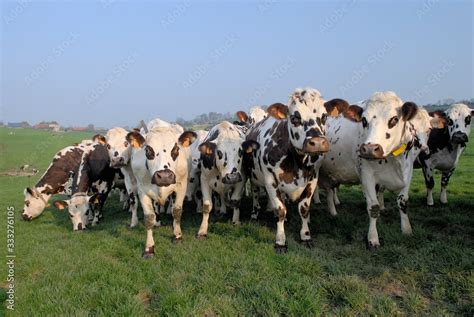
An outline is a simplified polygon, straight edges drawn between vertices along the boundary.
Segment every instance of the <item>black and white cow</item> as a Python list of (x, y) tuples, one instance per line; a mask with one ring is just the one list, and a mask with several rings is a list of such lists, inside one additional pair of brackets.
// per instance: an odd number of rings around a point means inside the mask
[(255, 106), (255, 107), (250, 108), (248, 115), (245, 111), (238, 111), (236, 114), (238, 120), (235, 124), (240, 125), (249, 128), (254, 125), (266, 118), (269, 114), (259, 106)]
[(138, 223), (137, 209), (138, 209), (137, 195), (138, 195), (137, 183), (131, 167), (130, 160), (132, 149), (126, 139), (128, 131), (119, 127), (111, 129), (106, 133), (107, 146), (110, 158), (110, 166), (113, 168), (119, 168), (123, 175), (126, 189), (128, 196), (128, 204), (129, 210), (132, 214), (130, 227), (135, 227)]
[(429, 114), (442, 121), (442, 125), (438, 128), (431, 131), (428, 142), (429, 149), (429, 153), (421, 152), (418, 160), (423, 170), (427, 192), (427, 205), (431, 206), (434, 204), (432, 191), (434, 186), (433, 171), (436, 169), (442, 171), (441, 184), (440, 201), (443, 205), (447, 203), (447, 188), (450, 178), (456, 167), (469, 139), (471, 124), (471, 118), (474, 114), (474, 110), (463, 104), (453, 104), (444, 112), (440, 110)]
[(73, 226), (74, 231), (86, 229), (88, 224), (96, 225), (102, 217), (102, 208), (109, 193), (112, 188), (116, 172), (116, 169), (110, 168), (110, 160), (106, 144), (94, 142), (85, 146), (78, 171), (74, 176), (72, 182), (71, 197), (69, 200), (57, 201), (53, 204), (59, 209), (63, 209), (67, 207)]
[(343, 118), (337, 118), (328, 124), (328, 135), (331, 135), (333, 151), (328, 154), (325, 160), (326, 164), (321, 171), (321, 177), (326, 179), (326, 183), (332, 186), (338, 183), (356, 183), (360, 180), (365, 198), (370, 221), (367, 239), (369, 249), (374, 249), (380, 246), (376, 223), (379, 216), (383, 199), (382, 191), (386, 189), (398, 194), (397, 199), (401, 220), (401, 231), (405, 234), (411, 234), (412, 230), (408, 216), (408, 203), (409, 189), (413, 172), (413, 163), (423, 147), (427, 147), (427, 140), (432, 124), (438, 124), (431, 121), (428, 113), (412, 102), (403, 102), (394, 92), (376, 92), (366, 103), (365, 109), (355, 105), (350, 106), (344, 114), (351, 122)]
[(200, 182), (201, 168), (201, 164), (200, 159), (201, 153), (199, 149), (199, 145), (204, 141), (208, 134), (208, 131), (202, 130), (195, 131), (197, 136), (195, 141), (191, 144), (190, 148), (191, 156), (191, 169), (188, 176), (188, 184), (186, 194), (186, 200), (189, 201), (195, 200), (196, 204), (198, 213), (202, 213), (202, 195)]
[(240, 204), (246, 180), (245, 176), (242, 172), (243, 152), (249, 151), (253, 150), (252, 144), (256, 142), (245, 142), (245, 135), (242, 128), (229, 122), (225, 121), (211, 128), (204, 141), (199, 147), (201, 154), (200, 158), (201, 168), (201, 189), (203, 197), (203, 206), (202, 211), (203, 215), (202, 222), (197, 237), (202, 238), (207, 237), (209, 214), (213, 207), (212, 193), (215, 192), (221, 197), (221, 212), (225, 212), (226, 205), (233, 209), (232, 223), (236, 224), (240, 224)]
[(146, 138), (136, 131), (130, 132), (127, 136), (127, 140), (133, 148), (131, 159), (132, 169), (137, 181), (139, 198), (143, 209), (145, 226), (147, 234), (145, 249), (143, 256), (147, 258), (154, 256), (154, 249), (153, 228), (156, 222), (154, 207), (154, 201), (163, 206), (171, 195), (176, 194), (173, 206), (173, 230), (174, 234), (173, 241), (178, 243), (182, 238), (182, 232), (180, 227), (183, 202), (186, 192), (189, 172), (191, 164), (191, 155), (188, 148), (196, 138), (196, 133), (187, 130), (180, 135), (176, 128), (165, 122), (163, 122), (148, 131)]
[(324, 101), (319, 92), (313, 89), (297, 89), (289, 98), (288, 106), (281, 104), (273, 104), (267, 110), (270, 116), (255, 125), (248, 133), (246, 139), (258, 143), (252, 154), (245, 157), (245, 165), (253, 186), (264, 187), (269, 197), (269, 204), (278, 214), (278, 218), (275, 249), (278, 253), (287, 251), (286, 238), (284, 228), (284, 222), (287, 210), (284, 200), (285, 196), (288, 200), (298, 202), (298, 209), (302, 222), (300, 233), (301, 242), (308, 246), (312, 245), (308, 224), (311, 198), (316, 187), (319, 167), (321, 163), (322, 153), (328, 152), (328, 142), (325, 136), (325, 123), (328, 112), (324, 106)]
[[(52, 195), (57, 194), (65, 194), (70, 195), (73, 175), (77, 174), (80, 164), (83, 152), (87, 144), (79, 144), (81, 145), (69, 146), (56, 153), (48, 168), (38, 181), (35, 186), (26, 188), (24, 192), (24, 206), (21, 217), (25, 220), (31, 220), (39, 216), (44, 210), (48, 206), (48, 202)], [(92, 142), (89, 139), (89, 144)]]

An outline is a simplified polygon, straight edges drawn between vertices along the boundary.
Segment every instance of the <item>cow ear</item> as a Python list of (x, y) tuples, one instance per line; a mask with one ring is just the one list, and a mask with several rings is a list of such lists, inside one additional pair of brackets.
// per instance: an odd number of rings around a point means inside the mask
[(199, 146), (199, 151), (204, 155), (211, 156), (215, 154), (216, 144), (208, 141), (203, 143)]
[(193, 131), (184, 131), (179, 138), (179, 144), (184, 147), (187, 147), (191, 145), (197, 138), (197, 134)]
[(95, 142), (99, 143), (104, 145), (107, 144), (106, 138), (102, 135), (101, 134), (97, 134), (93, 136), (92, 141)]
[(363, 108), (357, 105), (350, 105), (347, 110), (343, 113), (344, 117), (350, 120), (355, 122), (359, 122), (363, 120), (362, 119)]
[(68, 200), (64, 200), (62, 201), (55, 201), (53, 204), (57, 209), (62, 210), (67, 208), (69, 204), (69, 201)]
[(470, 109), (470, 114), (472, 118), (474, 115), (474, 109)]
[(446, 125), (446, 120), (447, 119), (438, 117), (434, 117), (430, 120), (430, 124), (432, 128), (439, 129), (443, 129)]
[(131, 144), (133, 148), (140, 148), (145, 143), (145, 139), (144, 138), (140, 133), (136, 131), (131, 131), (133, 132), (128, 133), (126, 137), (126, 141), (127, 140), (129, 144)]
[(258, 142), (251, 140), (247, 140), (249, 141), (244, 141), (242, 144), (242, 149), (244, 153), (251, 153), (254, 151), (259, 149), (260, 148), (260, 144)]
[(247, 116), (246, 112), (242, 111), (238, 111), (236, 114), (236, 115), (240, 122), (244, 123), (248, 121), (248, 114)]
[(288, 106), (285, 105), (281, 103), (277, 103), (270, 105), (267, 110), (268, 114), (272, 116), (277, 119), (283, 119), (287, 118), (288, 112)]
[(413, 102), (405, 102), (402, 107), (402, 119), (405, 121), (409, 121), (413, 118), (414, 118), (417, 113), (418, 109), (418, 106)]
[(29, 187), (27, 187), (26, 190), (29, 194), (35, 198), (38, 198), (38, 196), (36, 192), (36, 191)]
[(334, 117), (338, 116), (340, 113), (344, 113), (349, 107), (349, 103), (346, 101), (342, 99), (332, 99), (332, 100), (325, 102), (324, 105), (329, 116)]

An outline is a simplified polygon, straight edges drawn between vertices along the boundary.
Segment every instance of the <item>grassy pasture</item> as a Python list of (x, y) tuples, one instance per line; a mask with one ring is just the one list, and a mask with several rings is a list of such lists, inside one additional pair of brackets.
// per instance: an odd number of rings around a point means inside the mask
[[(52, 133), (32, 130), (12, 130), (0, 128), (0, 172), (12, 170), (26, 163), (40, 169), (40, 173), (33, 177), (0, 177), (1, 228), (6, 228), (6, 211), (8, 206), (14, 206), (16, 211), (15, 232), (15, 312), (11, 315), (26, 316), (40, 315), (75, 316), (207, 315), (212, 316), (261, 315), (265, 316), (366, 315), (390, 316), (397, 315), (474, 315), (474, 146), (471, 142), (451, 180), (447, 206), (425, 207), (425, 194), (422, 173), (417, 169), (412, 183), (409, 213), (414, 232), (410, 237), (402, 236), (394, 195), (386, 193), (386, 210), (380, 217), (378, 228), (384, 246), (376, 252), (366, 251), (365, 244), (368, 222), (363, 196), (358, 186), (341, 188), (339, 214), (337, 218), (330, 217), (325, 204), (312, 207), (311, 214), (311, 230), (316, 243), (312, 250), (298, 245), (300, 220), (294, 206), (290, 209), (286, 229), (289, 245), (289, 254), (277, 255), (273, 250), (275, 222), (267, 213), (259, 223), (249, 223), (250, 199), (245, 199), (242, 208), (243, 225), (235, 226), (212, 215), (208, 239), (200, 242), (194, 238), (200, 223), (200, 216), (193, 212), (194, 206), (188, 204), (183, 215), (184, 242), (179, 245), (171, 244), (172, 231), (170, 218), (165, 218), (165, 226), (155, 230), (155, 259), (145, 260), (141, 259), (145, 238), (144, 226), (129, 230), (129, 214), (122, 210), (116, 194), (107, 201), (104, 214), (105, 220), (98, 226), (83, 233), (73, 233), (67, 213), (48, 208), (41, 217), (29, 223), (20, 221), (24, 188), (35, 183), (58, 149), (93, 135), (84, 133)], [(5, 264), (1, 269), (0, 299), (2, 303), (0, 314), (5, 313), (6, 268)], [(0, 236), (2, 255), (6, 252), (6, 234)], [(437, 174), (435, 193), (439, 193), (439, 174)]]

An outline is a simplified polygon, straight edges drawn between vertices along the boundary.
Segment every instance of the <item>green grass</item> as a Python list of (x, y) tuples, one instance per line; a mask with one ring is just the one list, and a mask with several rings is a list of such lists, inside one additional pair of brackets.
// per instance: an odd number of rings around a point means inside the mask
[[(248, 223), (250, 202), (246, 198), (242, 211), (243, 225), (237, 226), (211, 216), (210, 232), (208, 240), (198, 241), (194, 238), (200, 223), (200, 216), (193, 212), (193, 206), (187, 206), (183, 216), (184, 242), (179, 245), (172, 245), (171, 219), (166, 218), (167, 225), (155, 230), (155, 259), (145, 260), (141, 259), (145, 238), (144, 226), (128, 230), (129, 214), (121, 210), (116, 194), (106, 204), (104, 221), (97, 227), (82, 233), (73, 233), (67, 213), (48, 208), (40, 218), (30, 223), (19, 221), (23, 200), (22, 191), (25, 186), (34, 184), (38, 177), (1, 177), (1, 227), (5, 228), (7, 206), (14, 205), (16, 210), (16, 299), (15, 314), (19, 316), (44, 315), (108, 316), (113, 315), (224, 315), (300, 316), (329, 315), (376, 315), (381, 316), (404, 315), (474, 315), (474, 213), (474, 147), (471, 142), (451, 180), (447, 206), (424, 207), (425, 194), (421, 171), (416, 171), (411, 191), (410, 215), (414, 233), (409, 237), (402, 236), (394, 196), (386, 194), (386, 211), (382, 214), (378, 227), (384, 245), (376, 252), (366, 251), (365, 244), (368, 222), (363, 196), (359, 187), (343, 187), (340, 192), (341, 203), (337, 219), (330, 216), (325, 205), (314, 206), (311, 212), (311, 230), (317, 246), (308, 250), (298, 244), (300, 220), (295, 208), (290, 209), (286, 230), (289, 242), (289, 254), (276, 255), (273, 249), (275, 225), (271, 215), (265, 215), (259, 224)], [(56, 134), (27, 130), (14, 130), (16, 135), (8, 135), (8, 129), (0, 129), (1, 143), (1, 172), (29, 163), (43, 171), (56, 151), (69, 144), (91, 135), (74, 133)], [(6, 283), (2, 283), (0, 299), (5, 300)], [(1, 234), (0, 244), (5, 251), (5, 235)], [(0, 270), (3, 282), (6, 276), (6, 266)], [(437, 175), (436, 193), (439, 193), (439, 175)]]

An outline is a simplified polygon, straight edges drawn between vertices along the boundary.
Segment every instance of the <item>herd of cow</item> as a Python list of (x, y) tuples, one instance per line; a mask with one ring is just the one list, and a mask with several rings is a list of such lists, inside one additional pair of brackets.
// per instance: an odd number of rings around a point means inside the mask
[(288, 251), (284, 227), (288, 202), (295, 202), (302, 221), (300, 237), (302, 243), (310, 247), (312, 243), (308, 222), (311, 202), (319, 202), (318, 187), (326, 190), (328, 209), (332, 215), (336, 215), (337, 189), (340, 184), (361, 184), (369, 215), (368, 248), (373, 249), (380, 246), (376, 223), (380, 213), (384, 207), (383, 192), (388, 190), (396, 193), (401, 222), (402, 233), (409, 235), (412, 231), (407, 211), (410, 182), (414, 167), (421, 167), (425, 176), (428, 205), (433, 205), (434, 169), (442, 171), (440, 202), (447, 203), (447, 184), (468, 141), (471, 120), (474, 110), (463, 104), (454, 104), (446, 110), (431, 113), (411, 102), (403, 102), (394, 92), (377, 92), (364, 102), (352, 105), (341, 99), (325, 101), (316, 89), (296, 89), (290, 96), (287, 105), (276, 103), (264, 110), (258, 107), (252, 108), (248, 114), (242, 111), (237, 112), (238, 121), (232, 123), (225, 121), (218, 124), (208, 131), (184, 131), (181, 126), (156, 119), (139, 129), (128, 131), (121, 128), (112, 128), (105, 136), (97, 135), (92, 140), (64, 148), (55, 155), (52, 162), (35, 187), (26, 188), (22, 218), (29, 221), (42, 213), (52, 195), (60, 193), (69, 195), (71, 199), (53, 202), (58, 209), (68, 209), (74, 230), (83, 230), (89, 225), (94, 226), (102, 217), (102, 208), (109, 193), (114, 186), (123, 187), (121, 198), (125, 208), (131, 211), (131, 228), (138, 224), (137, 210), (139, 201), (143, 209), (146, 238), (144, 257), (154, 256), (153, 228), (159, 224), (155, 215), (167, 207), (173, 217), (174, 243), (182, 240), (181, 221), (184, 200), (195, 200), (198, 212), (202, 213), (202, 222), (196, 237), (200, 239), (207, 237), (209, 214), (215, 204), (223, 214), (230, 207), (233, 211), (232, 222), (237, 225), (240, 220), (240, 203), (249, 182), (253, 201), (251, 217), (257, 219), (263, 193), (269, 198), (265, 209), (274, 211), (277, 218), (277, 228), (275, 250), (279, 253)]

